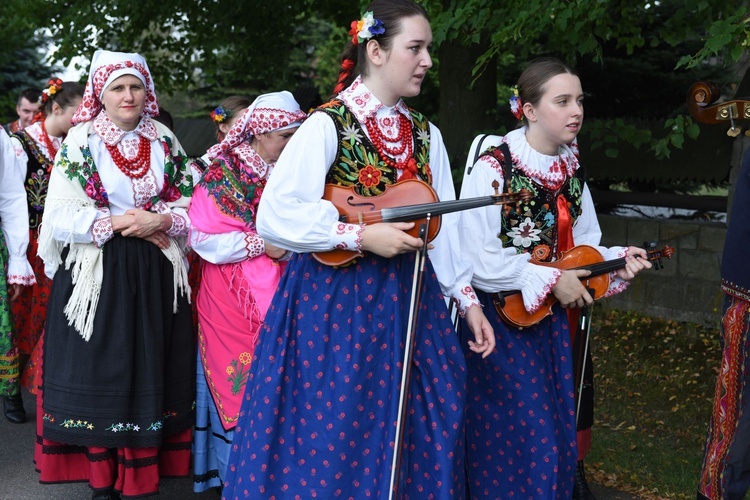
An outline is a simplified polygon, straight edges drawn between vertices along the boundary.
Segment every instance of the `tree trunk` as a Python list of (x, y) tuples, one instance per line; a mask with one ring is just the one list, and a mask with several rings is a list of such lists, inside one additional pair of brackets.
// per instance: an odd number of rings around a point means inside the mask
[(497, 127), (496, 113), (497, 99), (497, 76), (496, 63), (492, 60), (488, 67), (472, 85), (473, 79), (472, 71), (477, 59), (487, 48), (486, 44), (474, 44), (466, 48), (454, 41), (445, 41), (439, 47), (439, 66), (438, 71), (440, 86), (439, 126), (447, 148), (455, 178), (460, 180), (467, 153), (472, 140), (477, 134), (494, 132)]

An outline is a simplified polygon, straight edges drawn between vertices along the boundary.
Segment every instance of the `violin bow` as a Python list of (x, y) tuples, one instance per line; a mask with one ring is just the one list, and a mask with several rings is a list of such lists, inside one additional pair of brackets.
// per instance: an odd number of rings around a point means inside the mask
[[(585, 304), (581, 309), (578, 328), (578, 335), (585, 335), (582, 354), (579, 347), (579, 359), (576, 376), (577, 391), (576, 412), (576, 430), (577, 430), (584, 384), (585, 373), (590, 342), (591, 317), (593, 312), (593, 307), (594, 303), (590, 304)], [(589, 290), (590, 294), (593, 296), (593, 290)]]
[(423, 245), (416, 253), (408, 326), (405, 342), (401, 381), (399, 395), (398, 415), (396, 429), (396, 437), (394, 443), (394, 450), (391, 470), (389, 500), (398, 499), (399, 484), (404, 436), (404, 426), (408, 410), (407, 406), (408, 402), (410, 381), (414, 347), (418, 322), (418, 313), (424, 279), (424, 270), (428, 247), (427, 228), (429, 227), (431, 215), (427, 214), (426, 220), (420, 225), (419, 236), (423, 241)]

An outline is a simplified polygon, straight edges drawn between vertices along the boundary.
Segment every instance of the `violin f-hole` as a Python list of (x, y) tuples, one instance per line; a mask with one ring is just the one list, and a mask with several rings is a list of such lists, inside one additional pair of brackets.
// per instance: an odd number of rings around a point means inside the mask
[(352, 196), (348, 197), (346, 201), (348, 206), (355, 207), (367, 207), (371, 211), (375, 210), (376, 206), (374, 203), (370, 202), (353, 203), (354, 198), (355, 197)]

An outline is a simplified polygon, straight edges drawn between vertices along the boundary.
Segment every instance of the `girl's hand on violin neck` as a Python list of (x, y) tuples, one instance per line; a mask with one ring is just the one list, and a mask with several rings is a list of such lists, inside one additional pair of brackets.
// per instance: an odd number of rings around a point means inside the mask
[(648, 252), (644, 249), (631, 246), (627, 248), (626, 266), (616, 271), (616, 275), (621, 279), (626, 280), (630, 280), (642, 270), (652, 268), (652, 264), (648, 257)]
[(496, 345), (494, 330), (484, 314), (480, 306), (472, 306), (465, 312), (465, 319), (476, 340), (467, 342), (471, 351), (482, 354), (482, 358), (485, 358), (491, 354)]
[(415, 251), (421, 248), (423, 244), (423, 240), (412, 236), (404, 232), (414, 227), (414, 222), (400, 222), (396, 223), (378, 223), (365, 226), (362, 232), (361, 241), (362, 249), (387, 258), (393, 257), (399, 254), (411, 252)]
[(552, 290), (553, 294), (564, 308), (569, 308), (582, 307), (586, 304), (591, 304), (594, 300), (580, 279), (588, 276), (591, 272), (587, 270), (578, 269), (580, 270), (562, 270), (562, 273), (558, 281)]

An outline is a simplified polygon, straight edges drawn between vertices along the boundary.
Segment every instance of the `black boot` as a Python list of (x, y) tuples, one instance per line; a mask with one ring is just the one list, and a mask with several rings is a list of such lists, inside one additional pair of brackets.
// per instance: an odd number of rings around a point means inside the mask
[(584, 466), (583, 461), (578, 461), (575, 473), (575, 480), (573, 494), (573, 500), (596, 500), (589, 488), (588, 484), (585, 477)]
[(108, 489), (106, 490), (94, 491), (92, 495), (92, 500), (120, 500), (120, 495), (113, 489)]
[(11, 396), (3, 396), (3, 403), (4, 413), (7, 420), (13, 423), (24, 423), (26, 418), (26, 413), (23, 406), (23, 403), (21, 393)]

